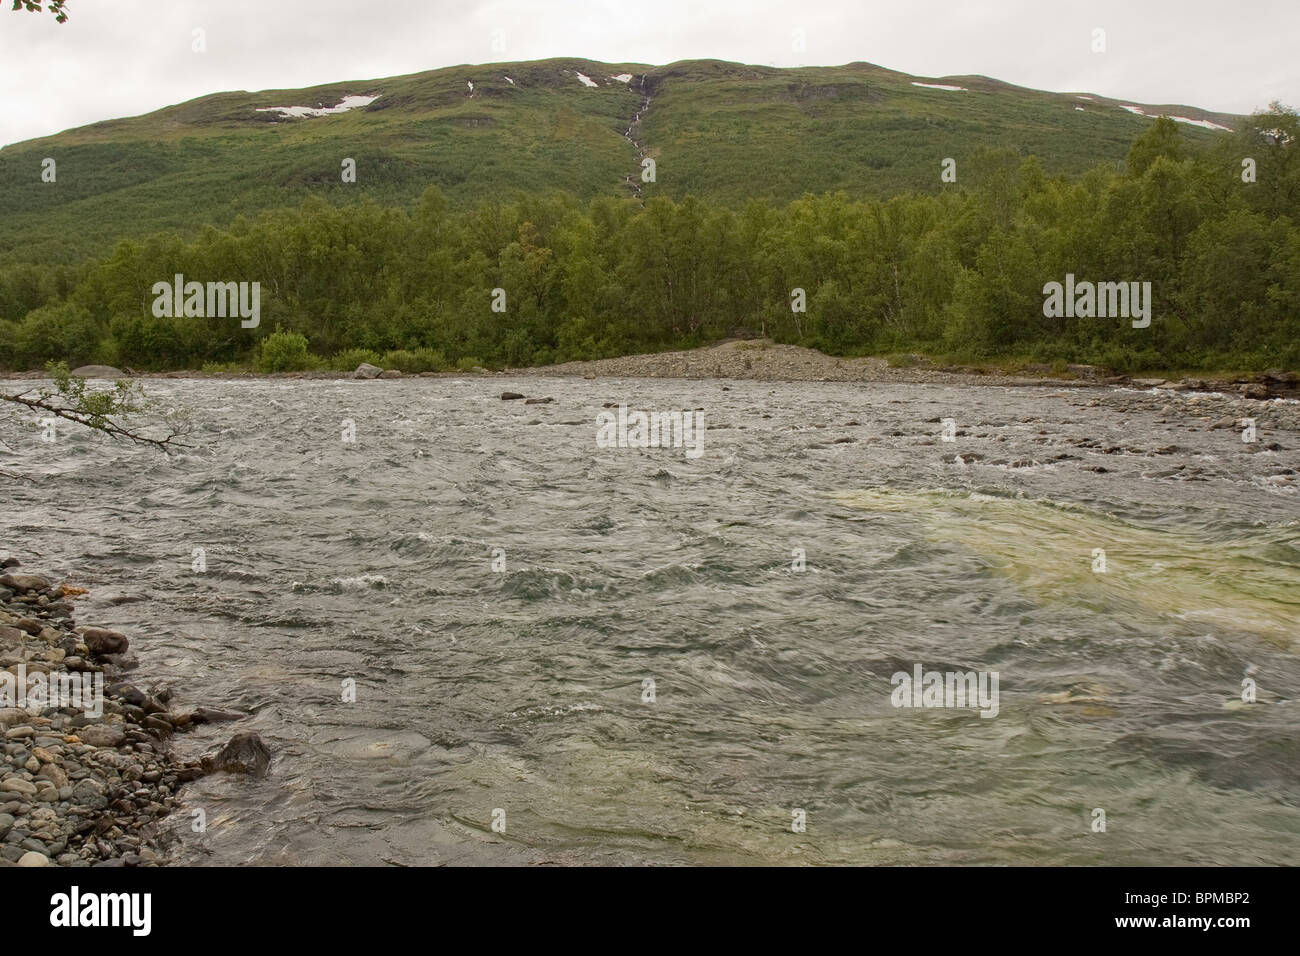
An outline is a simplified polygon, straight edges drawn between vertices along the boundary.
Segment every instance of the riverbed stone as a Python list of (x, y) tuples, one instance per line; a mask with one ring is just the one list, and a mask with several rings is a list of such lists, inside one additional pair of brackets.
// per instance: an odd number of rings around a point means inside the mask
[(361, 363), (356, 369), (353, 374), (353, 378), (358, 379), (372, 379), (376, 378), (384, 371), (378, 367), (368, 363)]
[(19, 777), (12, 777), (0, 782), (0, 792), (11, 793), (29, 797), (37, 795), (38, 789), (36, 785)]
[(40, 575), (13, 572), (0, 575), (0, 585), (19, 593), (47, 590), (50, 586), (50, 580)]
[(70, 374), (76, 377), (91, 379), (118, 379), (127, 377), (125, 372), (115, 367), (104, 365), (85, 365), (72, 370)]
[(76, 732), (78, 737), (82, 742), (94, 747), (115, 748), (122, 744), (126, 737), (126, 732), (119, 725), (115, 724), (98, 724), (79, 728)]

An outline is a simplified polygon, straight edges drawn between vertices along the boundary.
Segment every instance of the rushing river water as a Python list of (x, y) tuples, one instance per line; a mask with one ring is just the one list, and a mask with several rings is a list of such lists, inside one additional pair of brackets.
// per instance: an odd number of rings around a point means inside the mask
[[(205, 834), (174, 816), (179, 861), (222, 864), (755, 863), (1300, 864), (1300, 673), (1294, 643), (1300, 612), (1300, 435), (1266, 433), (1249, 446), (1235, 429), (1210, 430), (1190, 398), (1086, 390), (898, 385), (487, 377), (385, 381), (150, 381), (150, 393), (192, 409), (191, 450), (172, 457), (71, 431), (51, 445), (24, 431), (6, 465), (38, 480), (9, 483), (0, 512), (8, 551), (92, 592), (78, 602), (78, 623), (112, 626), (133, 635), (141, 683), (173, 686), (176, 705), (244, 709), (250, 718), (176, 737), (184, 753), (213, 749), (238, 729), (260, 732), (276, 756), (266, 780), (215, 774), (184, 789), (185, 802), (206, 811)], [(610, 401), (643, 410), (703, 409), (704, 450), (598, 448), (596, 417)], [(940, 671), (997, 671), (1000, 695), (996, 718), (972, 708), (894, 708), (891, 675), (917, 666)], [(556, 398), (549, 406), (501, 401), (504, 388)], [(356, 680), (356, 703), (343, 703), (344, 680)], [(959, 430), (953, 443), (940, 440), (948, 416)], [(1255, 703), (1241, 701), (1246, 678), (1257, 684)], [(355, 442), (341, 441), (345, 418), (355, 422)]]

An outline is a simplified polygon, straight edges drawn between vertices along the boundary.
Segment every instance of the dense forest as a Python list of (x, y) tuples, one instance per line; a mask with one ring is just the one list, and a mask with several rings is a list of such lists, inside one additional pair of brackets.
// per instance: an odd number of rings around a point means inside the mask
[[(705, 344), (744, 329), (840, 355), (921, 352), (960, 361), (1086, 362), (1121, 371), (1300, 368), (1300, 117), (1276, 104), (1206, 148), (1190, 148), (1174, 121), (1161, 117), (1134, 141), (1124, 164), (1100, 165), (1077, 177), (1047, 176), (1038, 160), (1007, 147), (956, 158), (955, 178), (936, 193), (910, 193), (883, 200), (852, 200), (841, 193), (811, 195), (784, 205), (756, 199), (736, 209), (699, 200), (597, 198), (584, 203), (567, 194), (521, 195), (455, 210), (434, 186), (411, 209), (364, 202), (338, 207), (318, 198), (186, 238), (168, 234), (120, 241), (108, 256), (78, 265), (0, 264), (0, 367), (38, 369), (48, 360), (119, 365), (139, 370), (184, 368), (349, 369), (363, 361), (407, 371), (530, 365)], [(1124, 319), (1045, 317), (1044, 285), (1069, 275), (1095, 282), (1151, 282), (1151, 326), (1137, 329)], [(151, 288), (177, 274), (188, 280), (261, 283), (261, 322), (245, 329), (237, 318), (157, 317)]]

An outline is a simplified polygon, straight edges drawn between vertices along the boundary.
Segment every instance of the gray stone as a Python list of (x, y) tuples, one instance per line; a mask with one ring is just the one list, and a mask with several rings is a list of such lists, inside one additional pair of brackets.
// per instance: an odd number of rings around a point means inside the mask
[(51, 585), (48, 579), (40, 575), (20, 573), (6, 573), (0, 576), (0, 585), (18, 592), (41, 591), (48, 589)]
[(117, 724), (99, 724), (80, 728), (75, 732), (81, 741), (91, 746), (115, 748), (125, 740), (126, 735), (124, 730)]
[(71, 376), (92, 379), (116, 379), (128, 377), (123, 371), (114, 367), (103, 365), (85, 365), (71, 371)]
[(35, 796), (39, 789), (33, 784), (27, 781), (17, 777), (12, 777), (0, 783), (0, 792), (16, 793), (25, 796)]
[(377, 377), (380, 379), (395, 379), (402, 378), (403, 374), (400, 370), (394, 369), (388, 369), (381, 372)]
[(353, 373), (353, 378), (360, 379), (372, 379), (376, 378), (381, 374), (383, 370), (375, 366), (368, 363), (361, 363)]
[(48, 866), (50, 862), (49, 858), (40, 852), (32, 851), (28, 851), (21, 856), (17, 861), (18, 867), (35, 868)]
[(92, 809), (103, 809), (108, 805), (108, 801), (99, 784), (90, 777), (79, 782), (73, 789), (72, 799), (76, 802)]

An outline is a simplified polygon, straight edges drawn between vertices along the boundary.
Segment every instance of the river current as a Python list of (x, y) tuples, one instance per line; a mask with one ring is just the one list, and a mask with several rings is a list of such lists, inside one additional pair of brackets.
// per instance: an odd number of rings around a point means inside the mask
[[(1300, 864), (1300, 672), (1294, 645), (1300, 613), (1300, 435), (1210, 428), (1194, 398), (1089, 389), (476, 376), (385, 381), (149, 380), (149, 394), (191, 411), (190, 447), (172, 456), (73, 430), (47, 444), (34, 428), (9, 441), (5, 467), (35, 480), (9, 482), (0, 509), (8, 552), (91, 593), (77, 601), (77, 620), (131, 634), (142, 686), (170, 685), (178, 709), (209, 705), (250, 715), (174, 738), (186, 754), (214, 749), (238, 729), (259, 732), (275, 754), (268, 778), (210, 775), (181, 791), (186, 806), (205, 810), (205, 832), (174, 815), (176, 861), (215, 864)], [(600, 448), (596, 417), (618, 403), (644, 411), (700, 410), (705, 429), (699, 458), (680, 448)], [(898, 707), (893, 675), (922, 671), (997, 673), (997, 716), (970, 707)], [(501, 400), (504, 390), (555, 398), (547, 405)]]

